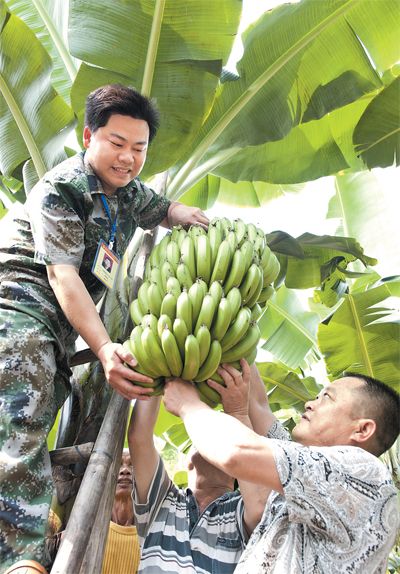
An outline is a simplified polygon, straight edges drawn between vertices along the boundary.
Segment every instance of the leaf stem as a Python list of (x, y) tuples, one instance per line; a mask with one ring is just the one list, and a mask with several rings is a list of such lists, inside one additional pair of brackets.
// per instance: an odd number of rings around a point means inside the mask
[(141, 92), (143, 95), (150, 96), (154, 74), (154, 73), (161, 30), (165, 5), (165, 0), (157, 0), (154, 13), (146, 58), (142, 83)]

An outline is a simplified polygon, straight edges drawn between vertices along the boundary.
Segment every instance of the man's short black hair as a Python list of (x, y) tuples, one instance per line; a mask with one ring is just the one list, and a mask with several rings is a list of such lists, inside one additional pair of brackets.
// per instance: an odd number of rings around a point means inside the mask
[(392, 388), (377, 379), (357, 373), (347, 372), (343, 376), (357, 378), (364, 382), (364, 386), (359, 389), (366, 399), (362, 401), (362, 408), (363, 416), (373, 419), (376, 424), (376, 444), (377, 450), (375, 453), (378, 457), (391, 447), (397, 438), (399, 434), (400, 395)]
[(89, 94), (86, 101), (85, 120), (85, 124), (93, 132), (107, 124), (109, 117), (113, 114), (119, 114), (146, 121), (149, 127), (149, 143), (153, 140), (159, 126), (159, 112), (153, 100), (141, 94), (136, 89), (119, 84), (110, 84), (98, 88)]

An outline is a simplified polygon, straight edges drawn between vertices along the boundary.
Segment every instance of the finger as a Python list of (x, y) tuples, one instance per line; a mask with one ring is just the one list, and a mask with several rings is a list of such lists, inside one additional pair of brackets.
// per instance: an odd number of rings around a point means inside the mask
[(136, 386), (133, 386), (129, 383), (122, 379), (110, 385), (121, 395), (127, 400), (131, 400), (139, 398), (150, 398), (149, 393), (153, 389), (148, 389)]
[(250, 381), (251, 377), (251, 369), (249, 363), (245, 360), (247, 359), (242, 359), (241, 358), (240, 363), (242, 370), (242, 376), (244, 380), (249, 381)]
[(136, 359), (132, 354), (125, 350), (125, 349), (122, 345), (121, 347), (116, 349), (115, 353), (122, 361), (127, 363), (128, 364), (132, 367), (136, 367), (138, 363)]
[(119, 365), (118, 368), (115, 368), (114, 374), (120, 377), (129, 381), (134, 381), (146, 383), (150, 383), (154, 382), (154, 379), (137, 371), (130, 367), (129, 368), (123, 365)]
[(223, 385), (211, 379), (209, 379), (206, 381), (208, 386), (212, 388), (221, 395), (221, 397), (225, 396), (225, 395), (227, 388)]

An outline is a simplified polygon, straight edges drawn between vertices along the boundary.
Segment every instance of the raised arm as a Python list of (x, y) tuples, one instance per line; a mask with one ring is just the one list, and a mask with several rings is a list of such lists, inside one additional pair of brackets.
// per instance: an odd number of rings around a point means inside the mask
[(266, 436), (276, 419), (270, 408), (265, 387), (258, 370), (255, 364), (250, 366), (250, 387), (249, 410), (249, 415), (252, 425), (254, 431), (262, 436)]
[[(265, 435), (267, 423), (265, 420), (270, 412), (264, 387), (260, 377), (256, 377), (259, 371), (254, 372), (245, 360), (241, 360), (242, 372), (229, 365), (222, 365), (218, 371), (227, 388), (209, 381), (209, 385), (220, 393), (224, 412), (234, 417), (249, 428), (260, 434)], [(239, 487), (244, 505), (244, 513), (243, 520), (249, 536), (261, 518), (271, 489), (261, 485), (257, 485), (242, 479), (238, 479)]]
[(213, 410), (201, 401), (196, 390), (192, 384), (177, 380), (173, 380), (166, 384), (164, 395), (164, 403), (168, 411), (181, 417), (188, 433), (194, 445), (204, 458), (231, 476), (235, 477), (239, 480), (243, 480), (268, 487), (283, 494), (283, 489), (279, 477), (269, 439), (260, 436), (230, 415)]
[(152, 397), (145, 401), (136, 401), (132, 413), (128, 429), (128, 442), (131, 459), (134, 471), (134, 477), (137, 495), (139, 504), (147, 501), (149, 490), (159, 462), (159, 455), (155, 447), (153, 433), (159, 410), (161, 397)]

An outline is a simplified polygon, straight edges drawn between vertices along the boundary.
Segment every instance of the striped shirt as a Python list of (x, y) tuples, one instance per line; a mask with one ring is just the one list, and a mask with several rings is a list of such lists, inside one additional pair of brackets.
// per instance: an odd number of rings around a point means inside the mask
[(196, 500), (189, 489), (180, 489), (174, 485), (168, 476), (161, 458), (149, 491), (146, 504), (138, 504), (136, 491), (134, 491), (133, 499), (138, 533), (142, 549), (142, 555), (138, 573), (155, 574), (229, 574), (233, 572), (248, 539), (243, 524), (243, 501), (238, 491), (226, 493), (213, 502), (200, 514)]

